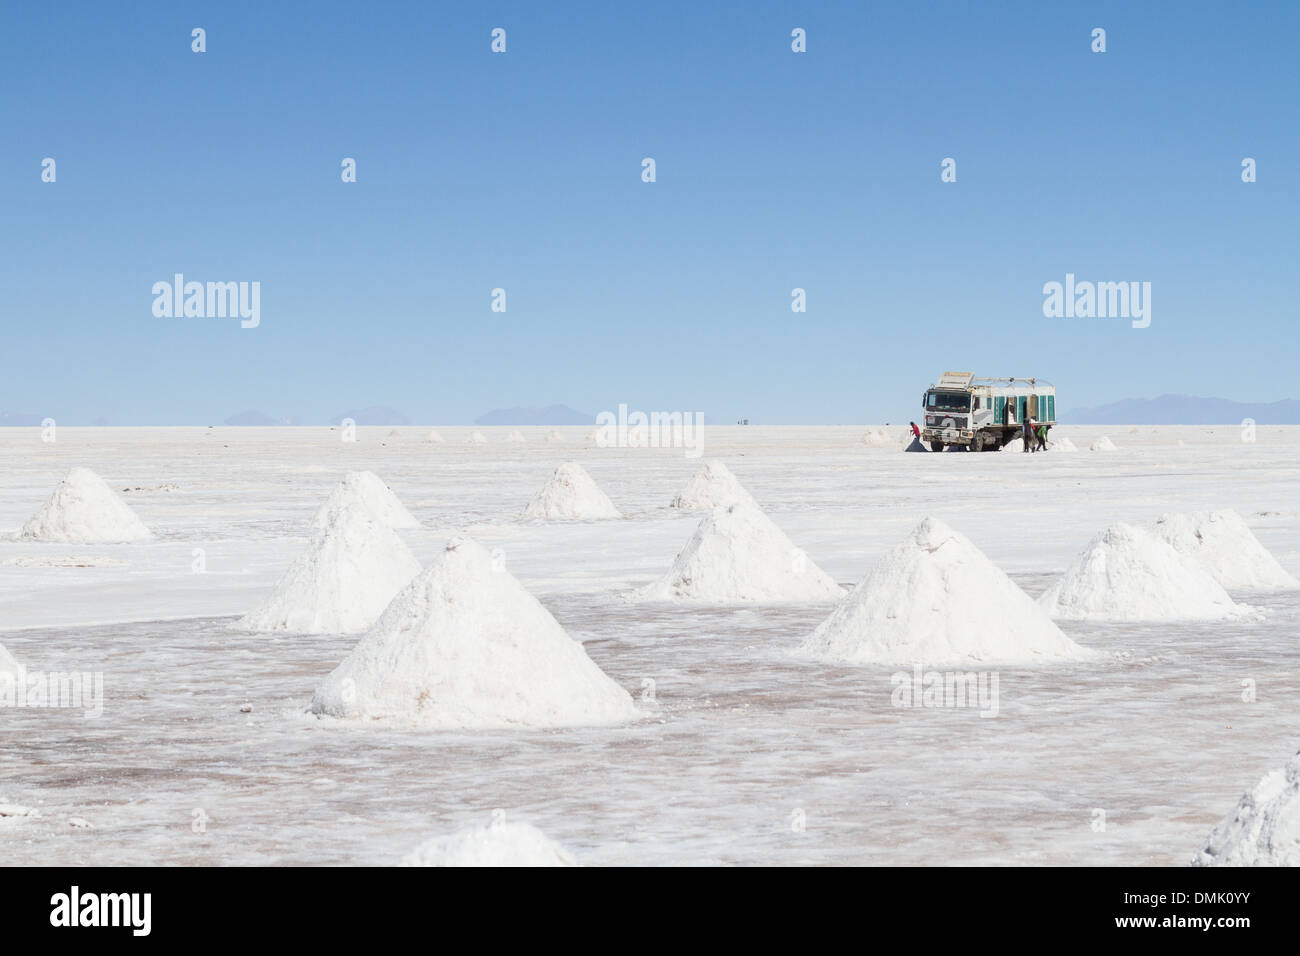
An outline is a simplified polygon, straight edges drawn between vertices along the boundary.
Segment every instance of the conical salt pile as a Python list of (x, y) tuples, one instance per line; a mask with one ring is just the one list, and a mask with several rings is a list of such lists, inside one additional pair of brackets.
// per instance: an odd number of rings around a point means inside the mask
[(1048, 450), (1064, 452), (1077, 452), (1078, 449), (1074, 442), (1068, 437), (1054, 438), (1049, 437), (1048, 442)]
[(353, 503), (370, 510), (373, 515), (390, 528), (399, 529), (419, 528), (419, 522), (413, 517), (387, 485), (372, 471), (349, 472), (345, 477), (332, 491), (313, 519), (313, 526), (317, 528), (326, 527), (333, 516)]
[(1168, 543), (1185, 558), (1209, 572), (1223, 588), (1298, 588), (1300, 583), (1284, 569), (1256, 538), (1240, 515), (1233, 509), (1212, 512), (1174, 513), (1162, 515), (1151, 528), (1155, 534)]
[(1093, 653), (1071, 641), (1016, 584), (969, 540), (936, 518), (927, 517), (873, 568), (798, 650), (801, 655), (826, 660), (859, 664), (965, 665), (975, 662), (1018, 664), (1088, 659)]
[(686, 510), (710, 510), (739, 502), (753, 503), (753, 499), (721, 460), (709, 460), (700, 466), (692, 477), (671, 503), (671, 507)]
[(550, 614), (485, 548), (468, 538), (454, 538), (436, 564), (411, 582), (347, 657), (318, 687), (311, 707), (314, 713), (340, 717), (385, 718), (426, 727), (545, 726), (604, 724), (634, 719), (640, 716), (629, 694), (602, 672)]
[(522, 432), (515, 430), (509, 433), (506, 440), (512, 443), (521, 443), (525, 442), (525, 437)]
[(482, 432), (475, 430), (477, 431), (472, 432), (468, 439), (468, 443), (481, 444), (487, 443), (487, 438)]
[(524, 510), (522, 517), (556, 520), (621, 518), (621, 514), (581, 465), (575, 462), (568, 462), (559, 466), (543, 487)]
[(1224, 589), (1205, 571), (1182, 557), (1169, 544), (1140, 527), (1117, 522), (1097, 536), (1058, 581), (1038, 601), (1053, 618), (1134, 621), (1221, 619), (1249, 614), (1251, 609), (1235, 604)]
[(1113, 451), (1117, 450), (1117, 446), (1113, 442), (1108, 436), (1102, 436), (1092, 442), (1089, 446), (1089, 451)]
[(444, 440), (440, 433), (436, 430), (431, 430), (424, 440), (427, 443), (443, 443)]
[(892, 444), (892, 440), (886, 430), (880, 427), (872, 427), (867, 430), (862, 437), (861, 442), (865, 445), (876, 447)]
[(564, 436), (559, 431), (551, 430), (546, 437), (546, 441), (554, 443), (564, 441)]
[(292, 563), (263, 605), (240, 620), (238, 626), (253, 631), (283, 631), (295, 633), (360, 633), (371, 626), (398, 592), (421, 570), (418, 562), (394, 532), (362, 504), (352, 500), (327, 514), (323, 528), (318, 526), (306, 551)]
[(1300, 753), (1283, 768), (1270, 772), (1242, 797), (1235, 809), (1214, 828), (1201, 851), (1192, 858), (1192, 864), (1199, 866), (1300, 866)]
[(705, 603), (759, 602), (764, 603), (833, 601), (841, 598), (845, 591), (810, 560), (751, 500), (716, 509), (704, 518), (667, 573), (657, 581), (629, 595), (633, 601), (681, 601)]
[(20, 538), (43, 541), (72, 543), (108, 543), (146, 540), (153, 537), (130, 508), (91, 469), (74, 466), (56, 488), (47, 502), (21, 529)]
[(447, 836), (433, 838), (420, 845), (403, 859), (402, 865), (428, 867), (571, 867), (579, 865), (573, 856), (534, 827), (525, 823), (505, 822), (466, 830)]

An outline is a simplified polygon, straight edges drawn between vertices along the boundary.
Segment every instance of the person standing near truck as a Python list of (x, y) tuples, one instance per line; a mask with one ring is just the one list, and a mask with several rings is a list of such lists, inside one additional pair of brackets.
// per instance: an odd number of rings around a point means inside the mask
[(1045, 423), (1037, 425), (1036, 432), (1036, 445), (1035, 450), (1047, 450), (1046, 441), (1048, 427)]
[(1032, 415), (1026, 415), (1022, 428), (1022, 450), (1027, 453), (1036, 450), (1033, 448), (1034, 440), (1034, 420)]
[(921, 436), (921, 432), (919, 428), (915, 422), (909, 422), (911, 429), (913, 435), (915, 439), (919, 439)]

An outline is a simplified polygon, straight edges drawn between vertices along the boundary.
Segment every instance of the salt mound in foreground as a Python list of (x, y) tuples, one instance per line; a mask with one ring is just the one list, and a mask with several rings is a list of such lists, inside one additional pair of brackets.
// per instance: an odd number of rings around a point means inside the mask
[(402, 860), (402, 866), (443, 867), (570, 867), (579, 865), (574, 857), (532, 825), (506, 822), (462, 831), (451, 835), (433, 838), (421, 844)]
[(1093, 441), (1089, 446), (1089, 451), (1113, 451), (1117, 450), (1117, 446), (1113, 442), (1108, 436), (1103, 436)]
[(306, 551), (291, 564), (263, 605), (240, 620), (236, 626), (253, 631), (281, 631), (295, 633), (361, 633), (372, 625), (390, 602), (421, 570), (418, 562), (395, 532), (370, 511), (354, 501), (327, 513), (324, 525), (316, 530)]
[(762, 602), (766, 603), (831, 601), (840, 599), (844, 593), (834, 580), (814, 564), (751, 500), (716, 509), (704, 518), (667, 573), (657, 581), (628, 595), (633, 601), (681, 601), (707, 603)]
[(148, 540), (153, 536), (135, 514), (107, 485), (100, 477), (88, 468), (74, 466), (60, 483), (45, 504), (20, 530), (19, 537), (32, 540), (69, 543), (110, 543)]
[(546, 609), (480, 545), (468, 538), (453, 538), (436, 565), (414, 579), (388, 607), (376, 624), (315, 691), (313, 713), (348, 718), (389, 719), (431, 728), (510, 726), (541, 727), (605, 724), (631, 720), (641, 716), (628, 693), (600, 670)]
[(1095, 655), (1066, 637), (1037, 604), (969, 540), (936, 518), (927, 517), (874, 567), (839, 606), (798, 648), (798, 655), (857, 664), (887, 664), (962, 665), (977, 661), (1016, 664), (1089, 659)]
[(399, 529), (419, 528), (419, 522), (413, 517), (387, 485), (372, 471), (349, 472), (340, 483), (334, 487), (324, 503), (313, 518), (313, 527), (324, 528), (329, 524), (332, 516), (353, 505), (368, 509), (373, 515), (390, 528)]
[(1209, 573), (1223, 588), (1298, 588), (1300, 583), (1282, 567), (1253, 534), (1241, 516), (1233, 509), (1212, 512), (1172, 513), (1161, 516), (1152, 528), (1155, 534), (1168, 543), (1182, 556)]
[(686, 510), (709, 510), (739, 502), (753, 503), (753, 499), (722, 461), (714, 459), (703, 463), (671, 503), (671, 507)]
[(622, 517), (618, 510), (581, 465), (575, 462), (568, 462), (559, 466), (522, 513), (522, 517), (555, 520), (604, 519)]
[(1243, 796), (1235, 808), (1211, 832), (1204, 846), (1191, 860), (1193, 866), (1300, 866), (1300, 753), (1283, 768), (1270, 772)]
[(1119, 522), (1102, 532), (1038, 601), (1053, 618), (1127, 621), (1208, 620), (1236, 617), (1250, 613), (1250, 609), (1234, 603), (1225, 590), (1207, 572), (1182, 557), (1172, 546), (1144, 529)]

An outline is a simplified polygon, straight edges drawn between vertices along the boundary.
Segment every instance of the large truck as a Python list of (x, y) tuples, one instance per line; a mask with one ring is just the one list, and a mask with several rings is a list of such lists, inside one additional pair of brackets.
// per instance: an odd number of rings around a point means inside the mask
[(932, 450), (938, 452), (951, 445), (968, 447), (972, 451), (994, 451), (1022, 433), (1023, 423), (1029, 418), (1050, 428), (1056, 424), (1055, 388), (1052, 384), (1036, 378), (975, 378), (974, 373), (947, 371), (923, 394), (924, 422), (921, 431), (922, 441), (929, 443)]

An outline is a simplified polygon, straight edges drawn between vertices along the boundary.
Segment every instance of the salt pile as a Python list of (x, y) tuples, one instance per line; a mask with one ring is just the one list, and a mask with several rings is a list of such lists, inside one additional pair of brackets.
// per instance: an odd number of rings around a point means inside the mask
[(1237, 511), (1228, 509), (1213, 512), (1179, 513), (1165, 514), (1156, 521), (1152, 530), (1184, 557), (1208, 572), (1223, 588), (1298, 588), (1300, 583), (1282, 567), (1257, 539)]
[(530, 824), (504, 822), (488, 826), (470, 829), (448, 836), (433, 838), (420, 845), (402, 860), (403, 866), (440, 867), (570, 867), (579, 865), (573, 856)]
[(887, 664), (964, 665), (972, 662), (1037, 663), (1088, 659), (1094, 655), (1065, 636), (1043, 610), (969, 540), (936, 518), (927, 517), (874, 567), (835, 610), (800, 646), (798, 654), (825, 660), (858, 664)]
[(468, 443), (481, 444), (487, 443), (487, 438), (482, 432), (475, 430), (477, 431), (472, 432), (468, 439)]
[(525, 442), (525, 438), (521, 431), (515, 430), (509, 433), (506, 440), (513, 443), (521, 443)]
[(1067, 437), (1056, 438), (1058, 439), (1049, 438), (1048, 443), (1049, 450), (1065, 452), (1077, 452), (1079, 448)]
[(629, 694), (600, 670), (543, 606), (479, 544), (466, 538), (453, 538), (438, 562), (408, 585), (352, 651), (315, 691), (312, 712), (339, 717), (391, 719), (431, 728), (506, 726), (542, 727), (615, 723), (640, 716)]
[(370, 627), (397, 593), (421, 571), (418, 562), (393, 530), (357, 501), (347, 502), (326, 514), (323, 528), (318, 526), (306, 551), (292, 563), (263, 605), (240, 620), (237, 626), (254, 631), (283, 631), (295, 633), (359, 633)]
[(714, 459), (703, 463), (671, 503), (671, 507), (686, 510), (707, 510), (728, 505), (739, 501), (753, 503), (753, 499), (722, 461)]
[(427, 443), (443, 443), (444, 439), (437, 430), (431, 430), (424, 440)]
[(1005, 452), (1019, 452), (1023, 453), (1024, 445), (1023, 436), (1018, 436), (1008, 441), (1002, 446), (1001, 450)]
[(564, 439), (562, 434), (556, 430), (552, 430), (547, 434), (546, 439), (547, 442), (562, 442)]
[(757, 602), (815, 602), (841, 599), (845, 591), (808, 559), (751, 499), (714, 510), (702, 520), (690, 540), (678, 555), (669, 571), (659, 580), (631, 594), (629, 599), (641, 601), (682, 601), (708, 603)]
[(138, 541), (152, 538), (151, 534), (134, 513), (106, 484), (101, 478), (88, 468), (74, 466), (60, 483), (42, 508), (22, 527), (19, 536), (25, 539), (71, 543), (105, 543)]
[(1108, 436), (1102, 436), (1091, 443), (1089, 447), (1089, 451), (1114, 451), (1118, 448)]
[(580, 464), (572, 461), (560, 465), (522, 513), (522, 517), (549, 519), (601, 519), (622, 517), (618, 510)]
[(1242, 797), (1235, 809), (1214, 828), (1201, 851), (1192, 858), (1192, 865), (1203, 866), (1223, 865), (1234, 866), (1300, 866), (1300, 753), (1283, 768), (1270, 772)]
[(873, 427), (868, 429), (861, 439), (863, 444), (874, 447), (892, 444), (892, 441), (888, 433), (884, 428), (878, 427)]
[(387, 485), (372, 471), (349, 472), (340, 483), (336, 485), (313, 519), (313, 528), (326, 528), (332, 517), (347, 507), (354, 504), (369, 510), (373, 515), (390, 528), (399, 529), (419, 528), (419, 522), (413, 517)]
[(1234, 603), (1225, 590), (1206, 571), (1184, 559), (1171, 545), (1142, 528), (1118, 522), (1099, 534), (1054, 585), (1038, 601), (1053, 618), (1134, 621), (1225, 619), (1250, 613), (1250, 609)]

